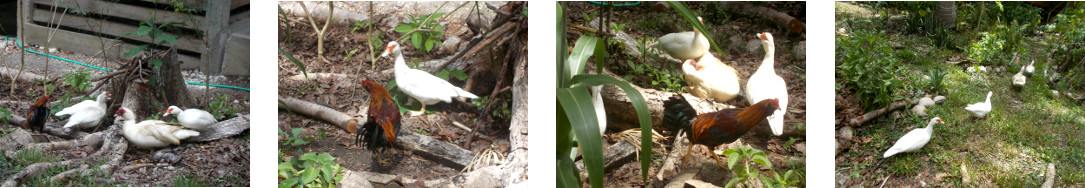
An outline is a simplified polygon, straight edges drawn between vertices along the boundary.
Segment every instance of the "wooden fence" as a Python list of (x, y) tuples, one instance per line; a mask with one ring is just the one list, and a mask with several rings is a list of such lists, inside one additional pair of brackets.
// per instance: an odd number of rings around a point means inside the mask
[(141, 23), (152, 20), (157, 25), (173, 22), (178, 24), (163, 28), (165, 34), (176, 36), (179, 59), (185, 69), (199, 68), (208, 74), (248, 75), (248, 23), (249, 13), (247, 0), (218, 1), (208, 0), (182, 0), (178, 1), (126, 0), (117, 1), (99, 0), (24, 0), (20, 6), (25, 21), (19, 34), (28, 44), (44, 46), (49, 39), (49, 33), (52, 28), (58, 28), (48, 46), (68, 51), (90, 55), (96, 55), (101, 53), (110, 58), (125, 58), (124, 53), (141, 45), (149, 44), (156, 49), (165, 49), (169, 47), (157, 45), (163, 40), (131, 34), (140, 29)]

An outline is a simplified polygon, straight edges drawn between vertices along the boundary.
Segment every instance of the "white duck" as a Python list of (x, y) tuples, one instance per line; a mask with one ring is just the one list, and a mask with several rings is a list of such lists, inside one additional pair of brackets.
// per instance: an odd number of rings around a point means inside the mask
[(688, 60), (682, 64), (682, 68), (687, 85), (685, 90), (695, 96), (702, 98), (711, 98), (718, 102), (723, 102), (728, 101), (738, 96), (741, 91), (738, 74), (734, 68), (723, 63), (716, 58), (711, 54), (706, 54), (697, 60)]
[[(693, 31), (689, 31), (677, 33), (671, 33), (660, 37), (656, 43), (650, 45), (654, 47), (657, 47), (672, 57), (682, 60), (691, 59), (696, 59), (709, 51), (710, 43), (706, 37), (698, 30), (694, 29)], [(697, 17), (699, 22), (703, 23), (703, 18)]]
[(993, 93), (989, 91), (986, 98), (985, 102), (981, 103), (969, 104), (966, 108), (966, 110), (968, 110), (972, 112), (974, 116), (978, 117), (979, 118), (983, 118), (985, 114), (991, 112), (991, 102), (990, 100)]
[(426, 105), (431, 105), (443, 101), (450, 104), (452, 98), (456, 97), (477, 98), (477, 96), (461, 89), (444, 80), (424, 71), (409, 68), (403, 59), (402, 51), (400, 45), (394, 41), (390, 41), (386, 48), (386, 52), (382, 53), (381, 57), (387, 57), (391, 54), (395, 56), (394, 72), (398, 89), (422, 103), (421, 111), (412, 111), (410, 116), (416, 116), (424, 114)]
[(1025, 85), (1026, 83), (1026, 78), (1023, 74), (1023, 71), (1024, 73), (1026, 67), (1023, 66), (1019, 72), (1013, 76), (1013, 85), (1017, 87), (1021, 87)]
[(138, 147), (147, 149), (163, 147), (172, 144), (176, 145), (180, 144), (180, 140), (200, 135), (200, 133), (196, 131), (185, 129), (183, 127), (170, 125), (166, 122), (158, 120), (145, 120), (136, 124), (136, 117), (132, 111), (124, 107), (116, 111), (115, 116), (121, 116), (124, 120), (122, 133), (129, 142)]
[(762, 44), (765, 50), (765, 56), (762, 63), (758, 69), (749, 79), (746, 85), (746, 94), (745, 96), (751, 105), (757, 101), (774, 98), (778, 98), (780, 109), (776, 110), (772, 115), (766, 117), (767, 121), (775, 135), (781, 135), (783, 130), (784, 118), (787, 111), (788, 98), (789, 96), (787, 91), (786, 82), (780, 77), (776, 73), (774, 69), (774, 52), (773, 39), (770, 33), (765, 32), (757, 35), (762, 41)]
[(916, 151), (924, 146), (929, 142), (933, 132), (933, 125), (938, 124), (945, 123), (938, 117), (933, 117), (925, 128), (915, 129), (909, 132), (899, 139), (898, 139), (896, 143), (884, 153), (883, 158), (887, 158), (894, 155), (899, 153)]
[(96, 101), (89, 100), (85, 100), (81, 102), (63, 109), (55, 114), (55, 116), (59, 117), (63, 115), (71, 115), (68, 121), (64, 126), (66, 128), (74, 127), (78, 129), (83, 129), (93, 127), (98, 125), (103, 117), (107, 114), (107, 101), (110, 97), (110, 92), (103, 92), (97, 96)]
[(187, 110), (183, 110), (176, 106), (170, 106), (162, 117), (166, 117), (172, 114), (177, 114), (177, 119), (180, 124), (185, 127), (196, 130), (201, 130), (209, 126), (218, 122), (218, 121), (213, 115), (206, 111), (191, 108)]
[(1023, 69), (1025, 69), (1024, 73), (1027, 75), (1031, 76), (1034, 72), (1035, 68), (1034, 65), (1035, 61), (1033, 60)]
[(601, 91), (603, 84), (598, 86), (593, 86), (590, 88), (592, 97), (593, 98), (592, 102), (596, 112), (599, 130), (600, 135), (603, 135), (607, 127), (606, 113), (605, 108), (603, 101), (601, 97)]

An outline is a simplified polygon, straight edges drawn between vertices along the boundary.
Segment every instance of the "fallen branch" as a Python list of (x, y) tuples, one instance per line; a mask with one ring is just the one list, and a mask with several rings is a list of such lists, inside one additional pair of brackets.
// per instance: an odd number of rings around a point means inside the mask
[(397, 140), (396, 145), (405, 149), (411, 150), (413, 154), (419, 155), (432, 161), (438, 162), (455, 169), (461, 169), (467, 166), (471, 161), (475, 153), (459, 147), (427, 136), (419, 135), (417, 133), (410, 131), (399, 131), (397, 135)]
[(311, 117), (328, 122), (350, 133), (355, 133), (357, 130), (358, 120), (357, 120), (346, 114), (325, 106), (294, 98), (279, 98), (280, 103), (279, 108)]
[(784, 28), (793, 33), (802, 33), (805, 25), (799, 20), (787, 14), (767, 7), (757, 6), (747, 2), (724, 2), (720, 2), (720, 3), (724, 10), (731, 12), (731, 13), (742, 14), (753, 17), (758, 17), (770, 20), (777, 25)]
[(249, 115), (237, 115), (236, 117), (223, 121), (219, 122), (199, 131), (200, 135), (196, 137), (188, 138), (189, 141), (203, 142), (217, 140), (222, 138), (231, 137), (249, 129), (250, 127)]
[[(20, 82), (34, 82), (38, 80), (46, 80), (46, 77), (29, 72), (24, 72), (21, 74), (19, 74), (19, 70), (16, 70), (5, 67), (0, 67), (0, 75), (2, 75), (6, 77), (15, 77), (16, 80)], [(15, 75), (19, 75), (16, 78)]]
[(888, 112), (900, 109), (911, 104), (911, 101), (907, 100), (898, 101), (893, 103), (888, 107), (875, 110), (868, 112), (862, 116), (854, 117), (851, 119), (845, 121), (846, 126), (850, 126), (855, 127), (859, 126), (875, 118), (888, 113)]

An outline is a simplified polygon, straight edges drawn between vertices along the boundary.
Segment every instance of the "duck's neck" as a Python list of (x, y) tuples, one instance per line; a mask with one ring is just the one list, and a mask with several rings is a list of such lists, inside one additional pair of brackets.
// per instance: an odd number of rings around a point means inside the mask
[(694, 28), (694, 37), (692, 38), (692, 42), (695, 43), (699, 43), (699, 41), (702, 37), (702, 34), (700, 30), (695, 27)]
[(398, 81), (398, 76), (402, 75), (402, 73), (408, 69), (409, 69), (403, 58), (402, 52), (398, 49), (393, 51), (395, 57), (394, 64), (394, 72), (397, 79)]
[(772, 71), (773, 74), (775, 74), (774, 67), (774, 47), (771, 41), (764, 41), (763, 43), (763, 47), (765, 51), (765, 55), (763, 61), (758, 70), (765, 70)]
[(102, 94), (97, 97), (97, 102), (99, 103), (99, 107), (103, 109), (105, 109), (107, 107), (107, 103), (106, 100), (107, 96), (104, 94)]

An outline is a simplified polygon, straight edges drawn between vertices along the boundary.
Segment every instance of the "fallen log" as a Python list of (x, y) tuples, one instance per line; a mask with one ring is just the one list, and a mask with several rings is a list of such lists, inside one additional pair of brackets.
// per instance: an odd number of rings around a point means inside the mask
[(732, 13), (745, 15), (753, 17), (758, 17), (770, 20), (777, 25), (784, 28), (793, 33), (801, 33), (804, 29), (804, 23), (790, 15), (767, 7), (757, 6), (747, 2), (733, 2), (725, 1), (720, 3), (724, 10)]
[(859, 126), (875, 118), (888, 113), (889, 112), (900, 109), (906, 106), (911, 105), (912, 102), (909, 100), (898, 101), (893, 103), (888, 107), (875, 110), (868, 112), (861, 116), (854, 117), (850, 119), (845, 121), (846, 126), (850, 126), (855, 127)]
[[(428, 159), (445, 165), (450, 167), (459, 169), (465, 167), (470, 163), (474, 153), (472, 152), (427, 136), (423, 136), (410, 131), (399, 131), (397, 134), (397, 140), (396, 144), (398, 147), (413, 151), (413, 153)], [(356, 132), (358, 123), (357, 120), (346, 114), (324, 106), (293, 98), (280, 98), (281, 103), (278, 107), (285, 109), (301, 114), (329, 122), (338, 127), (351, 133)]]
[(351, 116), (328, 107), (295, 98), (285, 98), (279, 97), (279, 109), (287, 110), (291, 112), (297, 113), (311, 117), (328, 122), (350, 133), (355, 133), (357, 130), (358, 120), (351, 117)]
[(188, 138), (189, 141), (203, 142), (217, 140), (223, 138), (230, 137), (239, 134), (244, 131), (249, 129), (250, 127), (249, 115), (240, 115), (240, 114), (235, 117), (224, 121), (219, 122), (199, 131), (200, 135), (196, 137)]
[(476, 155), (472, 152), (451, 144), (446, 143), (431, 137), (420, 135), (411, 131), (399, 131), (397, 134), (397, 140), (396, 145), (407, 150), (411, 150), (413, 154), (419, 155), (432, 161), (437, 162), (456, 169), (461, 169), (470, 164), (472, 159)]
[[(20, 74), (15, 78), (18, 82), (31, 83), (36, 83), (35, 81), (39, 80), (43, 80), (47, 79), (43, 76), (26, 71), (22, 71), (22, 74)], [(12, 69), (5, 67), (0, 67), (0, 75), (2, 75), (6, 78), (10, 78), (19, 73), (19, 69)]]

